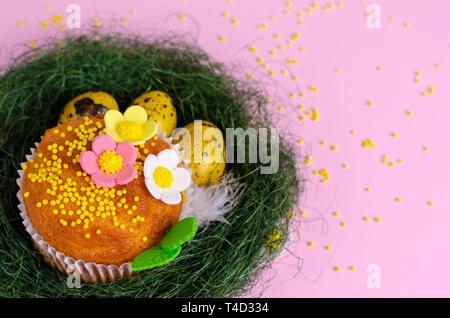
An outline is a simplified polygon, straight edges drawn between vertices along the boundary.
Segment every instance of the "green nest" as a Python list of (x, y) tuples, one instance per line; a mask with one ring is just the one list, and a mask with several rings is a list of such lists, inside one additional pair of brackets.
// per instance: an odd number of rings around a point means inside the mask
[[(66, 284), (66, 277), (48, 264), (34, 246), (22, 223), (17, 206), (17, 172), (29, 151), (48, 128), (55, 126), (62, 106), (80, 93), (99, 90), (108, 92), (115, 97), (123, 109), (135, 98), (144, 92), (152, 90), (163, 90), (172, 97), (178, 113), (178, 127), (197, 119), (211, 121), (223, 130), (228, 127), (271, 127), (263, 92), (252, 83), (237, 80), (230, 76), (225, 66), (212, 60), (204, 51), (175, 37), (149, 43), (139, 38), (122, 36), (95, 36), (66, 38), (63, 45), (58, 41), (27, 52), (14, 61), (0, 79), (0, 179), (0, 297), (226, 297), (238, 296), (250, 290), (263, 269), (269, 266), (287, 239), (290, 216), (286, 214), (297, 202), (301, 189), (301, 180), (297, 175), (293, 151), (284, 140), (280, 140), (280, 168), (278, 173), (263, 175), (258, 172), (262, 163), (228, 164), (226, 169), (234, 173), (246, 187), (238, 205), (225, 217), (230, 224), (215, 222), (194, 237), (175, 260), (163, 266), (145, 271), (136, 276), (108, 283), (91, 285), (83, 283), (80, 289), (69, 289)], [(275, 230), (278, 234), (276, 244), (269, 242)]]

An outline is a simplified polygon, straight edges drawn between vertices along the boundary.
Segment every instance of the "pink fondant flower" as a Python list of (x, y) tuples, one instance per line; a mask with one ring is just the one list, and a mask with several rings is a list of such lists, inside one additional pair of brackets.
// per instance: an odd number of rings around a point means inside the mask
[(112, 187), (117, 184), (120, 185), (126, 184), (133, 181), (137, 173), (134, 164), (137, 157), (137, 151), (131, 143), (127, 142), (116, 143), (113, 138), (108, 135), (104, 134), (95, 137), (92, 143), (92, 151), (86, 151), (81, 154), (80, 159), (80, 163), (83, 170), (90, 175), (93, 183), (102, 187)]

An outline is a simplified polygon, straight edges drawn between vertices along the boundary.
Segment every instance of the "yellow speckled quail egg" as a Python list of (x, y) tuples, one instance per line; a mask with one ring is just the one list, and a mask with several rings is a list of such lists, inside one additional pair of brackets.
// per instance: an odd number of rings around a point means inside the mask
[(79, 95), (67, 103), (64, 108), (58, 120), (58, 124), (65, 124), (75, 119), (77, 116), (84, 117), (89, 114), (94, 116), (98, 114), (103, 114), (110, 109), (120, 110), (114, 97), (107, 93), (99, 91), (100, 92), (87, 92)]
[[(199, 121), (197, 130), (201, 133), (202, 138), (197, 141), (196, 142), (194, 132), (195, 122), (190, 123), (176, 133), (174, 137), (174, 142), (179, 142), (181, 150), (184, 150), (186, 159), (190, 160), (188, 167), (193, 170), (192, 179), (199, 185), (211, 185), (217, 182), (223, 174), (225, 169), (226, 151), (223, 135), (220, 129), (212, 123), (207, 121)], [(186, 142), (189, 140), (183, 140), (188, 132), (190, 133), (190, 145)], [(196, 149), (199, 152), (196, 159), (194, 156)], [(190, 147), (189, 151), (184, 147)]]
[(171, 97), (167, 93), (160, 91), (151, 91), (142, 94), (131, 103), (131, 105), (139, 105), (143, 107), (146, 111), (149, 116), (159, 125), (159, 130), (166, 133), (166, 137), (170, 137), (177, 124), (177, 116), (175, 107), (173, 105)]

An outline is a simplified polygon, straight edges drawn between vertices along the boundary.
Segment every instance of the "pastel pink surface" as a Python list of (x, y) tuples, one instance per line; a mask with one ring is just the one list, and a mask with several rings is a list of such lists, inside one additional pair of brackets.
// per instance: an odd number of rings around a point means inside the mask
[(92, 142), (92, 151), (98, 156), (100, 156), (103, 152), (108, 151), (114, 151), (116, 148), (116, 143), (112, 137), (106, 134), (102, 134), (95, 137)]
[(123, 167), (120, 171), (115, 174), (114, 174), (117, 184), (122, 185), (126, 184), (132, 181), (133, 181), (136, 176), (137, 172), (133, 165), (131, 164)]
[(116, 174), (112, 174), (106, 173), (100, 170), (91, 175), (91, 179), (93, 183), (99, 186), (109, 188), (114, 186), (117, 184), (116, 179)]
[(135, 148), (131, 143), (127, 142), (122, 142), (118, 144), (117, 145), (115, 149), (116, 153), (122, 156), (124, 165), (133, 165), (137, 158), (137, 152)]
[[(291, 8), (283, 1), (237, 0), (230, 2), (225, 0), (107, 1), (77, 0), (82, 10), (82, 28), (62, 30), (50, 20), (57, 12), (66, 16), (67, 1), (16, 1), (0, 2), (1, 26), (6, 32), (0, 33), (0, 60), (3, 65), (19, 54), (34, 41), (40, 46), (51, 36), (58, 37), (90, 31), (95, 17), (105, 31), (134, 32), (152, 38), (169, 30), (191, 34), (202, 47), (217, 60), (226, 63), (235, 75), (245, 80), (248, 73), (251, 79), (263, 84), (271, 101), (270, 106), (280, 131), (296, 146), (299, 172), (307, 178), (306, 191), (297, 210), (304, 210), (303, 215), (298, 213), (288, 249), (263, 276), (271, 282), (259, 284), (250, 294), (271, 297), (331, 297), (450, 296), (450, 259), (448, 225), (450, 221), (450, 195), (449, 145), (447, 140), (450, 92), (450, 73), (448, 1), (376, 0), (381, 10), (381, 27), (374, 29), (367, 28), (365, 11), (370, 2), (355, 0), (344, 0), (341, 8), (334, 2), (317, 0), (319, 7), (307, 13), (312, 1), (291, 1)], [(367, 280), (373, 273), (366, 272), (372, 263), (380, 268), (381, 288), (368, 288)], [(331, 180), (321, 183), (322, 176), (312, 173), (326, 168)], [(362, 148), (362, 141), (369, 138), (376, 144), (375, 148)], [(308, 114), (314, 107), (319, 111), (319, 120), (314, 122)], [(434, 94), (421, 95), (430, 87), (436, 88)], [(381, 162), (385, 154), (394, 166)], [(311, 165), (302, 164), (307, 156), (311, 157)], [(47, 21), (50, 27), (44, 28), (40, 21)], [(322, 8), (332, 2), (334, 8)], [(291, 37), (297, 33), (301, 34), (297, 40)], [(254, 46), (256, 53), (249, 51)]]
[(99, 171), (98, 162), (98, 156), (92, 151), (86, 151), (80, 154), (80, 164), (84, 172), (85, 172), (90, 175), (91, 175)]

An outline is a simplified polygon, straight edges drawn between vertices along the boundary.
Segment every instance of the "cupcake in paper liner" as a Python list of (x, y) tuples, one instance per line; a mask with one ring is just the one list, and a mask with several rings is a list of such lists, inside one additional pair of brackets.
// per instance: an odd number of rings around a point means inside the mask
[(18, 172), (20, 177), (17, 181), (20, 189), (17, 195), (20, 202), (19, 207), (24, 224), (36, 247), (50, 264), (67, 275), (79, 275), (84, 281), (93, 283), (109, 281), (131, 275), (139, 270), (161, 265), (173, 258), (181, 245), (195, 233), (198, 224), (189, 217), (189, 233), (179, 233), (187, 227), (175, 226), (179, 222), (184, 192), (191, 184), (191, 170), (184, 168), (183, 155), (162, 132), (157, 132), (157, 125), (149, 119), (141, 107), (132, 106), (122, 115), (117, 110), (109, 111), (103, 116), (87, 116), (47, 130), (39, 143), (33, 148)]

